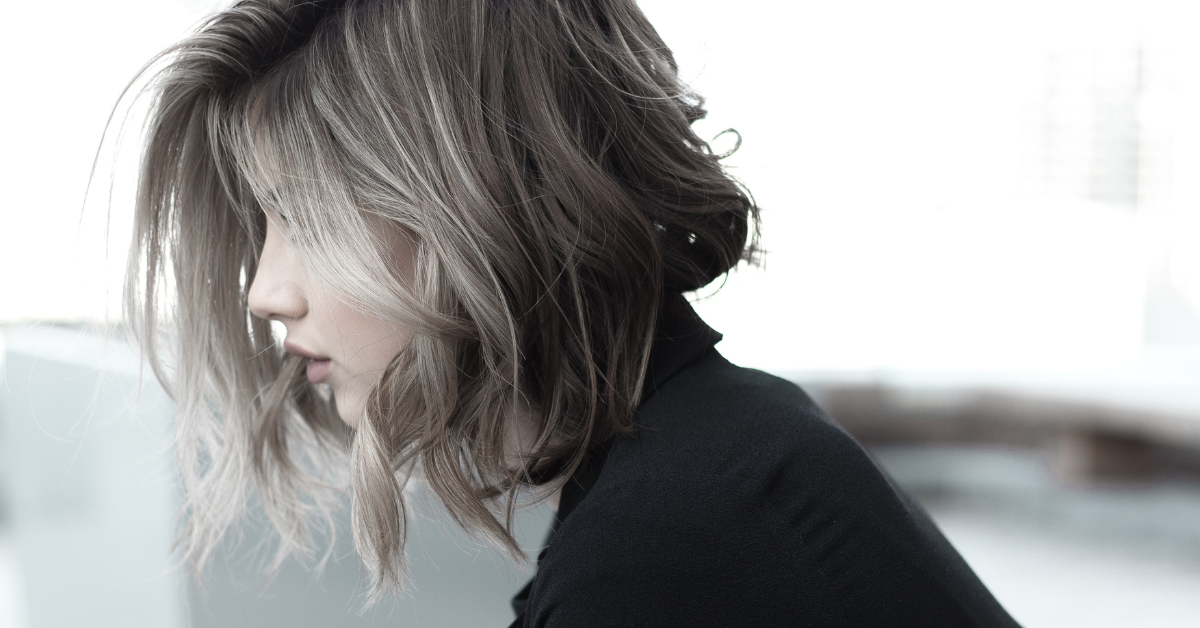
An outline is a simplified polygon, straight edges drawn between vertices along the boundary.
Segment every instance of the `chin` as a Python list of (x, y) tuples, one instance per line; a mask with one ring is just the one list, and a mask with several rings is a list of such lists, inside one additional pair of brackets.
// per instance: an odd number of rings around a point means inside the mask
[(335, 396), (334, 402), (335, 408), (340, 419), (351, 428), (356, 430), (363, 417), (363, 411), (362, 404), (350, 402), (344, 404), (338, 401)]

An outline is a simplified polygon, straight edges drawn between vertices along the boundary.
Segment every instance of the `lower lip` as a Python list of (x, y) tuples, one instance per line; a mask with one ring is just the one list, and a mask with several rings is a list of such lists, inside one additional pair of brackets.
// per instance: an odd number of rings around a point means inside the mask
[(314, 384), (324, 383), (330, 375), (331, 367), (331, 360), (327, 359), (310, 359), (308, 363), (306, 371), (307, 379)]

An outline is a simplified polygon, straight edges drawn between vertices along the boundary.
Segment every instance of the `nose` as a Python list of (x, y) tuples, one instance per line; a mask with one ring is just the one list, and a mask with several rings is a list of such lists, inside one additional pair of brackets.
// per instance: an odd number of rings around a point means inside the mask
[(263, 319), (287, 322), (298, 320), (307, 314), (308, 306), (305, 290), (305, 274), (300, 257), (286, 237), (282, 235), (272, 220), (268, 220), (265, 240), (251, 284), (248, 296), (248, 304), (252, 315)]

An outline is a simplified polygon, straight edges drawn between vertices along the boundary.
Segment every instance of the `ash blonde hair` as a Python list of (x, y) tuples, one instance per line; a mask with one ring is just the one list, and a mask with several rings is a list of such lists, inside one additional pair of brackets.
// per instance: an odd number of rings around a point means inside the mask
[[(243, 0), (210, 18), (189, 38), (160, 55), (148, 92), (153, 96), (139, 183), (135, 245), (127, 277), (126, 315), (145, 353), (176, 401), (178, 449), (186, 491), (180, 539), (186, 557), (199, 570), (227, 529), (240, 518), (252, 486), (282, 538), (279, 557), (310, 547), (307, 524), (330, 508), (338, 456), (348, 452), (354, 540), (371, 573), (373, 598), (404, 585), (405, 481), (417, 467), (456, 521), (519, 556), (510, 525), (523, 487), (549, 493), (568, 478), (593, 443), (632, 430), (660, 303), (666, 295), (701, 288), (751, 253), (758, 211), (690, 126), (704, 115), (700, 99), (679, 82), (670, 52), (632, 0)], [(354, 432), (338, 419), (332, 403), (305, 380), (302, 360), (282, 354), (267, 323), (250, 315), (246, 297), (266, 231), (263, 208), (275, 208), (291, 222), (296, 245), (320, 280), (339, 289), (353, 305), (411, 328), (416, 336), (386, 370)], [(381, 229), (403, 230), (417, 245), (413, 284), (403, 286), (391, 271)], [(519, 413), (533, 426), (515, 456), (507, 444)]]

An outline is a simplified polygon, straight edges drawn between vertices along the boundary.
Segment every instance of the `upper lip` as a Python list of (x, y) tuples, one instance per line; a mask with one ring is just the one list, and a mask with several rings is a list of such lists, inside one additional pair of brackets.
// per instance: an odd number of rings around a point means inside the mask
[(290, 342), (284, 342), (284, 348), (287, 353), (315, 360), (329, 360), (329, 357), (319, 355), (307, 350), (300, 346)]

